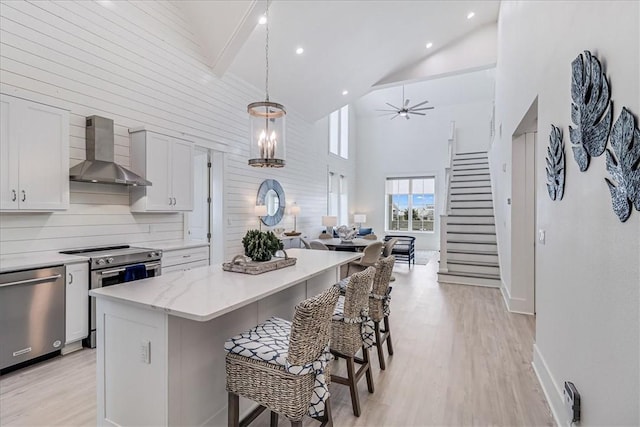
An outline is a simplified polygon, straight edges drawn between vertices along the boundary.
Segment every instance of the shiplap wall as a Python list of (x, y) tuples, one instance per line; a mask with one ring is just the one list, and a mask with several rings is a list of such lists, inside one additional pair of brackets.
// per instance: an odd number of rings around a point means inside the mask
[[(230, 75), (217, 79), (206, 65), (195, 36), (191, 33), (189, 24), (175, 5), (165, 1), (127, 1), (100, 2), (82, 1), (2, 1), (0, 9), (0, 92), (71, 110), (70, 147), (71, 167), (85, 158), (84, 117), (95, 114), (111, 118), (115, 121), (115, 158), (125, 166), (129, 166), (129, 145), (128, 128), (145, 126), (156, 131), (193, 140), (199, 144), (225, 152), (224, 187), (224, 236), (213, 236), (224, 240), (225, 257), (241, 251), (240, 239), (247, 229), (257, 227), (258, 221), (253, 215), (256, 193), (261, 181), (268, 178), (278, 179), (284, 187), (288, 204), (295, 201), (303, 209), (298, 221), (298, 229), (313, 235), (321, 229), (320, 218), (326, 211), (326, 128), (307, 122), (290, 110), (287, 119), (287, 166), (281, 170), (256, 169), (248, 167), (248, 122), (246, 104), (263, 98), (263, 92)], [(71, 183), (71, 205), (68, 211), (49, 214), (35, 213), (4, 213), (0, 215), (0, 253), (9, 254), (118, 243), (152, 243), (180, 240), (184, 236), (183, 214), (130, 214), (127, 188), (113, 185)], [(292, 229), (293, 218), (287, 214), (280, 226)]]

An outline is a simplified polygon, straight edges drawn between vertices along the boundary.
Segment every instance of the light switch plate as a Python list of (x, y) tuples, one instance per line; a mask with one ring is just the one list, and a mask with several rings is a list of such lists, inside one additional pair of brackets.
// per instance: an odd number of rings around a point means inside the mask
[(143, 363), (150, 364), (150, 341), (144, 340), (140, 342), (140, 361)]
[(546, 231), (540, 228), (538, 234), (539, 232), (538, 239), (540, 244), (545, 244), (546, 242)]

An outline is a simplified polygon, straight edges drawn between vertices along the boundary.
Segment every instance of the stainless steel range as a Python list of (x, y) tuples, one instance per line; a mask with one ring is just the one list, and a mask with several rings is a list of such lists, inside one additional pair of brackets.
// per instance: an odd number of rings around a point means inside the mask
[[(162, 251), (148, 248), (134, 247), (126, 245), (108, 247), (88, 248), (64, 251), (60, 253), (88, 256), (90, 260), (90, 279), (89, 288), (94, 289), (161, 275), (161, 263)], [(88, 302), (89, 306), (89, 320), (90, 332), (88, 337), (83, 341), (85, 346), (95, 348), (96, 342), (96, 321), (95, 298), (90, 297)]]

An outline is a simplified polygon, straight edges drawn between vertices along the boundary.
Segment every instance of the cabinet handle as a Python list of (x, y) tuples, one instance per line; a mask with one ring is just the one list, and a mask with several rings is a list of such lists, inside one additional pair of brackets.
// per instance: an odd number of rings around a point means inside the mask
[(172, 199), (173, 198), (169, 197), (169, 205), (172, 206)]
[(189, 255), (184, 255), (181, 257), (186, 258), (190, 258), (191, 257), (190, 253)]
[(22, 198), (22, 202), (25, 202), (26, 200), (26, 194), (25, 190), (23, 190), (21, 191), (23, 196)]
[(73, 273), (69, 273), (69, 281), (68, 283), (69, 285), (73, 283)]
[(14, 203), (17, 199), (17, 194), (15, 190), (11, 190), (12, 192), (12, 200)]
[(173, 199), (173, 205), (175, 206), (177, 203), (177, 201), (175, 197)]

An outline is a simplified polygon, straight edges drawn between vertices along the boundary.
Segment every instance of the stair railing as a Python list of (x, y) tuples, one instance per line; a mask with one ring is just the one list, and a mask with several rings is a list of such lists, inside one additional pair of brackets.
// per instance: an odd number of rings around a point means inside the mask
[(451, 202), (451, 181), (453, 173), (453, 161), (456, 151), (456, 134), (455, 121), (451, 121), (448, 142), (449, 165), (445, 169), (445, 180), (446, 190), (444, 207), (445, 205), (444, 214), (440, 214), (440, 253), (439, 272), (448, 272), (447, 257), (447, 227), (448, 217), (451, 213), (450, 200)]

